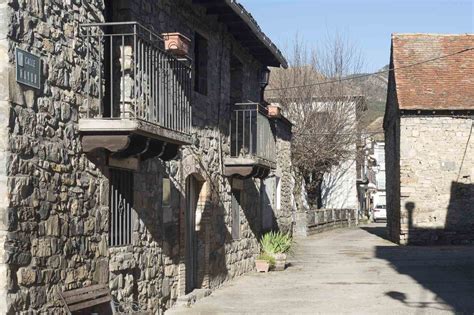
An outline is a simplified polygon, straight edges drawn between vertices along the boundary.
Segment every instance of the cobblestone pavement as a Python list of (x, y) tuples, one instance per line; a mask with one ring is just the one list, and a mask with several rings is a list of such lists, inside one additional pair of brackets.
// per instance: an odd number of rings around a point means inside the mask
[(294, 257), (290, 258), (291, 265), (283, 272), (271, 272), (267, 274), (252, 273), (239, 278), (218, 289), (210, 296), (199, 301), (190, 308), (182, 308), (171, 310), (168, 314), (452, 314), (474, 314), (474, 247), (400, 247), (384, 239), (385, 233), (384, 224), (373, 224), (356, 228), (336, 230), (298, 240)]

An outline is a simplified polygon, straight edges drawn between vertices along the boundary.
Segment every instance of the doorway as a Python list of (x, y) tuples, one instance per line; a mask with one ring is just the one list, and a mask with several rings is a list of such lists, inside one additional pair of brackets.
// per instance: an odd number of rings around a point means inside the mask
[(185, 292), (186, 294), (199, 287), (198, 282), (198, 242), (196, 221), (197, 217), (196, 215), (198, 206), (199, 198), (203, 183), (191, 175), (188, 178), (186, 182), (186, 199), (185, 222), (185, 246), (186, 286)]

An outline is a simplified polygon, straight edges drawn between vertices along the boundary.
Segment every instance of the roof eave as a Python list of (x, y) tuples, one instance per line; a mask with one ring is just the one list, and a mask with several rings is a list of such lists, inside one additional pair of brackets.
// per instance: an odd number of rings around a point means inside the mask
[(228, 30), (243, 47), (248, 49), (249, 53), (264, 65), (271, 67), (279, 67), (288, 68), (288, 64), (282, 53), (277, 47), (262, 31), (249, 12), (240, 4), (235, 0), (193, 0), (194, 3), (204, 6), (209, 14), (217, 15), (222, 23), (228, 26)]
[[(273, 42), (261, 31), (256, 22), (256, 21), (251, 18), (249, 14), (242, 5), (238, 4), (236, 0), (225, 0), (227, 4), (235, 13), (239, 15), (242, 19), (250, 28), (253, 32), (278, 61), (280, 64), (280, 66), (286, 69), (288, 68), (288, 64), (285, 58), (281, 52)], [(268, 66), (273, 66), (272, 64)]]

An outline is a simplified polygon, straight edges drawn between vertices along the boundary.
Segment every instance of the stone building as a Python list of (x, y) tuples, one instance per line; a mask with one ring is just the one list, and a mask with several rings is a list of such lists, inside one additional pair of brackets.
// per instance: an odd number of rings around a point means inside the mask
[[(259, 250), (258, 239), (264, 229), (292, 230), (291, 208), (292, 182), (287, 176), (291, 169), (290, 154), (291, 124), (283, 117), (270, 115), (267, 107), (261, 105), (261, 91), (268, 79), (267, 67), (286, 67), (286, 61), (272, 42), (264, 35), (251, 15), (235, 1), (165, 0), (102, 1), (10, 0), (0, 2), (0, 117), (1, 124), (0, 175), (2, 194), (0, 209), (3, 219), (1, 227), (0, 313), (65, 313), (57, 293), (98, 283), (108, 283), (114, 299), (121, 303), (137, 302), (142, 309), (160, 314), (196, 288), (214, 289), (231, 278), (252, 270)], [(263, 226), (264, 216), (273, 218)], [(267, 196), (273, 190), (275, 197)]]
[(474, 239), (474, 140), (473, 134), (474, 87), (474, 35), (396, 34), (392, 36), (392, 47), (390, 67), (396, 69), (389, 74), (389, 85), (386, 111), (384, 123), (386, 151), (387, 198), (388, 226), (391, 239), (402, 244), (459, 244), (472, 243)]

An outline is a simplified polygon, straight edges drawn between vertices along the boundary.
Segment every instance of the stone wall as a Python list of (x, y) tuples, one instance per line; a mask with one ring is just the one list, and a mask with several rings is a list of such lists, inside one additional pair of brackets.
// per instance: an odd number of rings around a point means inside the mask
[(285, 232), (293, 232), (294, 215), (296, 211), (296, 206), (294, 198), (294, 178), (291, 159), (291, 123), (284, 118), (274, 121), (276, 139), (277, 165), (277, 169), (271, 174), (280, 177), (279, 198), (279, 204), (274, 205), (275, 216), (278, 229)]
[(356, 226), (358, 224), (357, 217), (357, 209), (310, 209), (306, 211), (297, 213), (297, 224), (295, 234), (298, 237), (304, 237), (337, 228)]
[[(118, 20), (135, 19), (158, 32), (181, 32), (193, 41), (196, 30), (208, 40), (209, 66), (207, 95), (193, 94), (193, 145), (184, 148), (175, 160), (165, 163), (156, 158), (142, 162), (134, 173), (134, 226), (131, 246), (109, 247), (107, 241), (109, 225), (109, 191), (107, 153), (99, 152), (86, 156), (82, 151), (77, 125), (83, 104), (85, 74), (83, 41), (79, 34), (79, 23), (103, 21), (103, 1), (86, 2), (50, 0), (0, 2), (0, 15), (5, 26), (0, 32), (7, 32), (0, 39), (0, 137), (0, 181), (5, 183), (0, 193), (5, 201), (0, 207), (6, 222), (0, 227), (0, 240), (5, 253), (0, 269), (0, 302), (0, 310), (10, 313), (33, 312), (61, 313), (63, 308), (56, 292), (87, 286), (93, 283), (109, 283), (113, 297), (122, 302), (137, 301), (143, 308), (159, 313), (173, 305), (178, 297), (185, 294), (185, 237), (186, 183), (192, 176), (204, 184), (199, 197), (201, 221), (198, 236), (198, 286), (215, 289), (225, 281), (254, 269), (254, 259), (259, 251), (258, 239), (261, 226), (259, 206), (260, 180), (245, 180), (242, 185), (240, 239), (233, 240), (229, 231), (232, 225), (231, 202), (232, 181), (223, 176), (223, 158), (229, 155), (230, 83), (230, 57), (235, 55), (243, 64), (242, 99), (259, 101), (258, 74), (262, 66), (229, 35), (223, 25), (190, 0), (160, 0), (111, 1), (115, 7), (114, 18)], [(42, 89), (36, 90), (15, 83), (14, 71), (14, 47), (20, 47), (42, 56)], [(282, 208), (277, 215), (283, 226), (291, 225), (288, 202), (292, 187), (285, 177), (289, 170), (288, 139), (280, 143), (279, 157), (284, 159), (277, 170), (284, 179)], [(171, 205), (162, 205), (162, 178), (171, 178)]]
[(472, 228), (474, 221), (474, 139), (472, 135), (472, 126), (474, 122), (472, 117), (402, 116), (400, 122), (400, 209), (401, 219), (400, 242), (422, 244), (471, 242), (474, 238)]
[(4, 315), (7, 311), (7, 300), (9, 271), (5, 259), (5, 252), (4, 245), (6, 241), (8, 232), (8, 221), (6, 217), (8, 205), (8, 201), (7, 182), (8, 176), (6, 172), (7, 167), (8, 145), (8, 121), (10, 116), (9, 89), (8, 75), (10, 66), (8, 56), (9, 43), (7, 38), (10, 9), (6, 0), (1, 0), (0, 3), (0, 216), (3, 220), (0, 220), (0, 313)]
[[(77, 127), (79, 108), (82, 104), (81, 94), (76, 93), (84, 88), (81, 70), (84, 64), (84, 57), (81, 40), (77, 35), (79, 22), (100, 22), (101, 1), (89, 1), (87, 6), (81, 6), (80, 1), (12, 1), (1, 1), (2, 30), (6, 32), (2, 37), (1, 61), (3, 94), (1, 106), (2, 154), (2, 174), (6, 174), (6, 187), (7, 203), (2, 205), (3, 217), (7, 218), (4, 228), (8, 232), (2, 246), (5, 252), (3, 256), (8, 267), (2, 269), (2, 285), (6, 284), (7, 293), (6, 302), (1, 304), (7, 313), (20, 313), (32, 310), (41, 310), (53, 313), (63, 309), (57, 295), (58, 291), (80, 287), (95, 282), (107, 281), (104, 277), (107, 273), (107, 255), (108, 203), (107, 186), (98, 168), (82, 154)], [(41, 86), (39, 90), (15, 83), (14, 54), (16, 46), (41, 56), (42, 63)]]
[[(194, 144), (184, 148), (177, 159), (161, 167), (158, 159), (146, 163), (135, 177), (135, 200), (146, 200), (161, 199), (161, 177), (166, 176), (171, 178), (175, 203), (165, 210), (160, 204), (136, 204), (140, 229), (135, 232), (140, 241), (133, 244), (133, 257), (129, 248), (118, 248), (110, 251), (111, 284), (115, 296), (122, 300), (135, 300), (153, 310), (166, 309), (175, 303), (177, 297), (185, 294), (186, 268), (185, 238), (186, 184), (192, 177), (202, 184), (199, 199), (198, 211), (200, 216), (199, 229), (196, 233), (197, 241), (197, 287), (214, 289), (226, 281), (253, 269), (255, 257), (259, 250), (257, 238), (260, 226), (258, 206), (259, 194), (259, 180), (247, 180), (243, 182), (240, 221), (241, 239), (233, 240), (230, 233), (232, 224), (231, 201), (232, 181), (223, 176), (223, 159), (230, 154), (228, 124), (232, 108), (230, 102), (230, 59), (233, 54), (243, 63), (242, 97), (246, 100), (259, 101), (258, 73), (262, 66), (235, 41), (215, 18), (207, 16), (201, 7), (193, 5), (191, 1), (157, 1), (137, 0), (115, 4), (118, 11), (113, 14), (117, 20), (136, 20), (159, 33), (166, 32), (179, 32), (190, 38), (193, 46), (196, 31), (208, 41), (208, 95), (193, 92), (192, 121)], [(139, 295), (132, 288), (137, 285)], [(116, 268), (114, 261), (120, 262)], [(149, 213), (158, 213), (156, 217)], [(145, 254), (149, 251), (155, 254)]]

